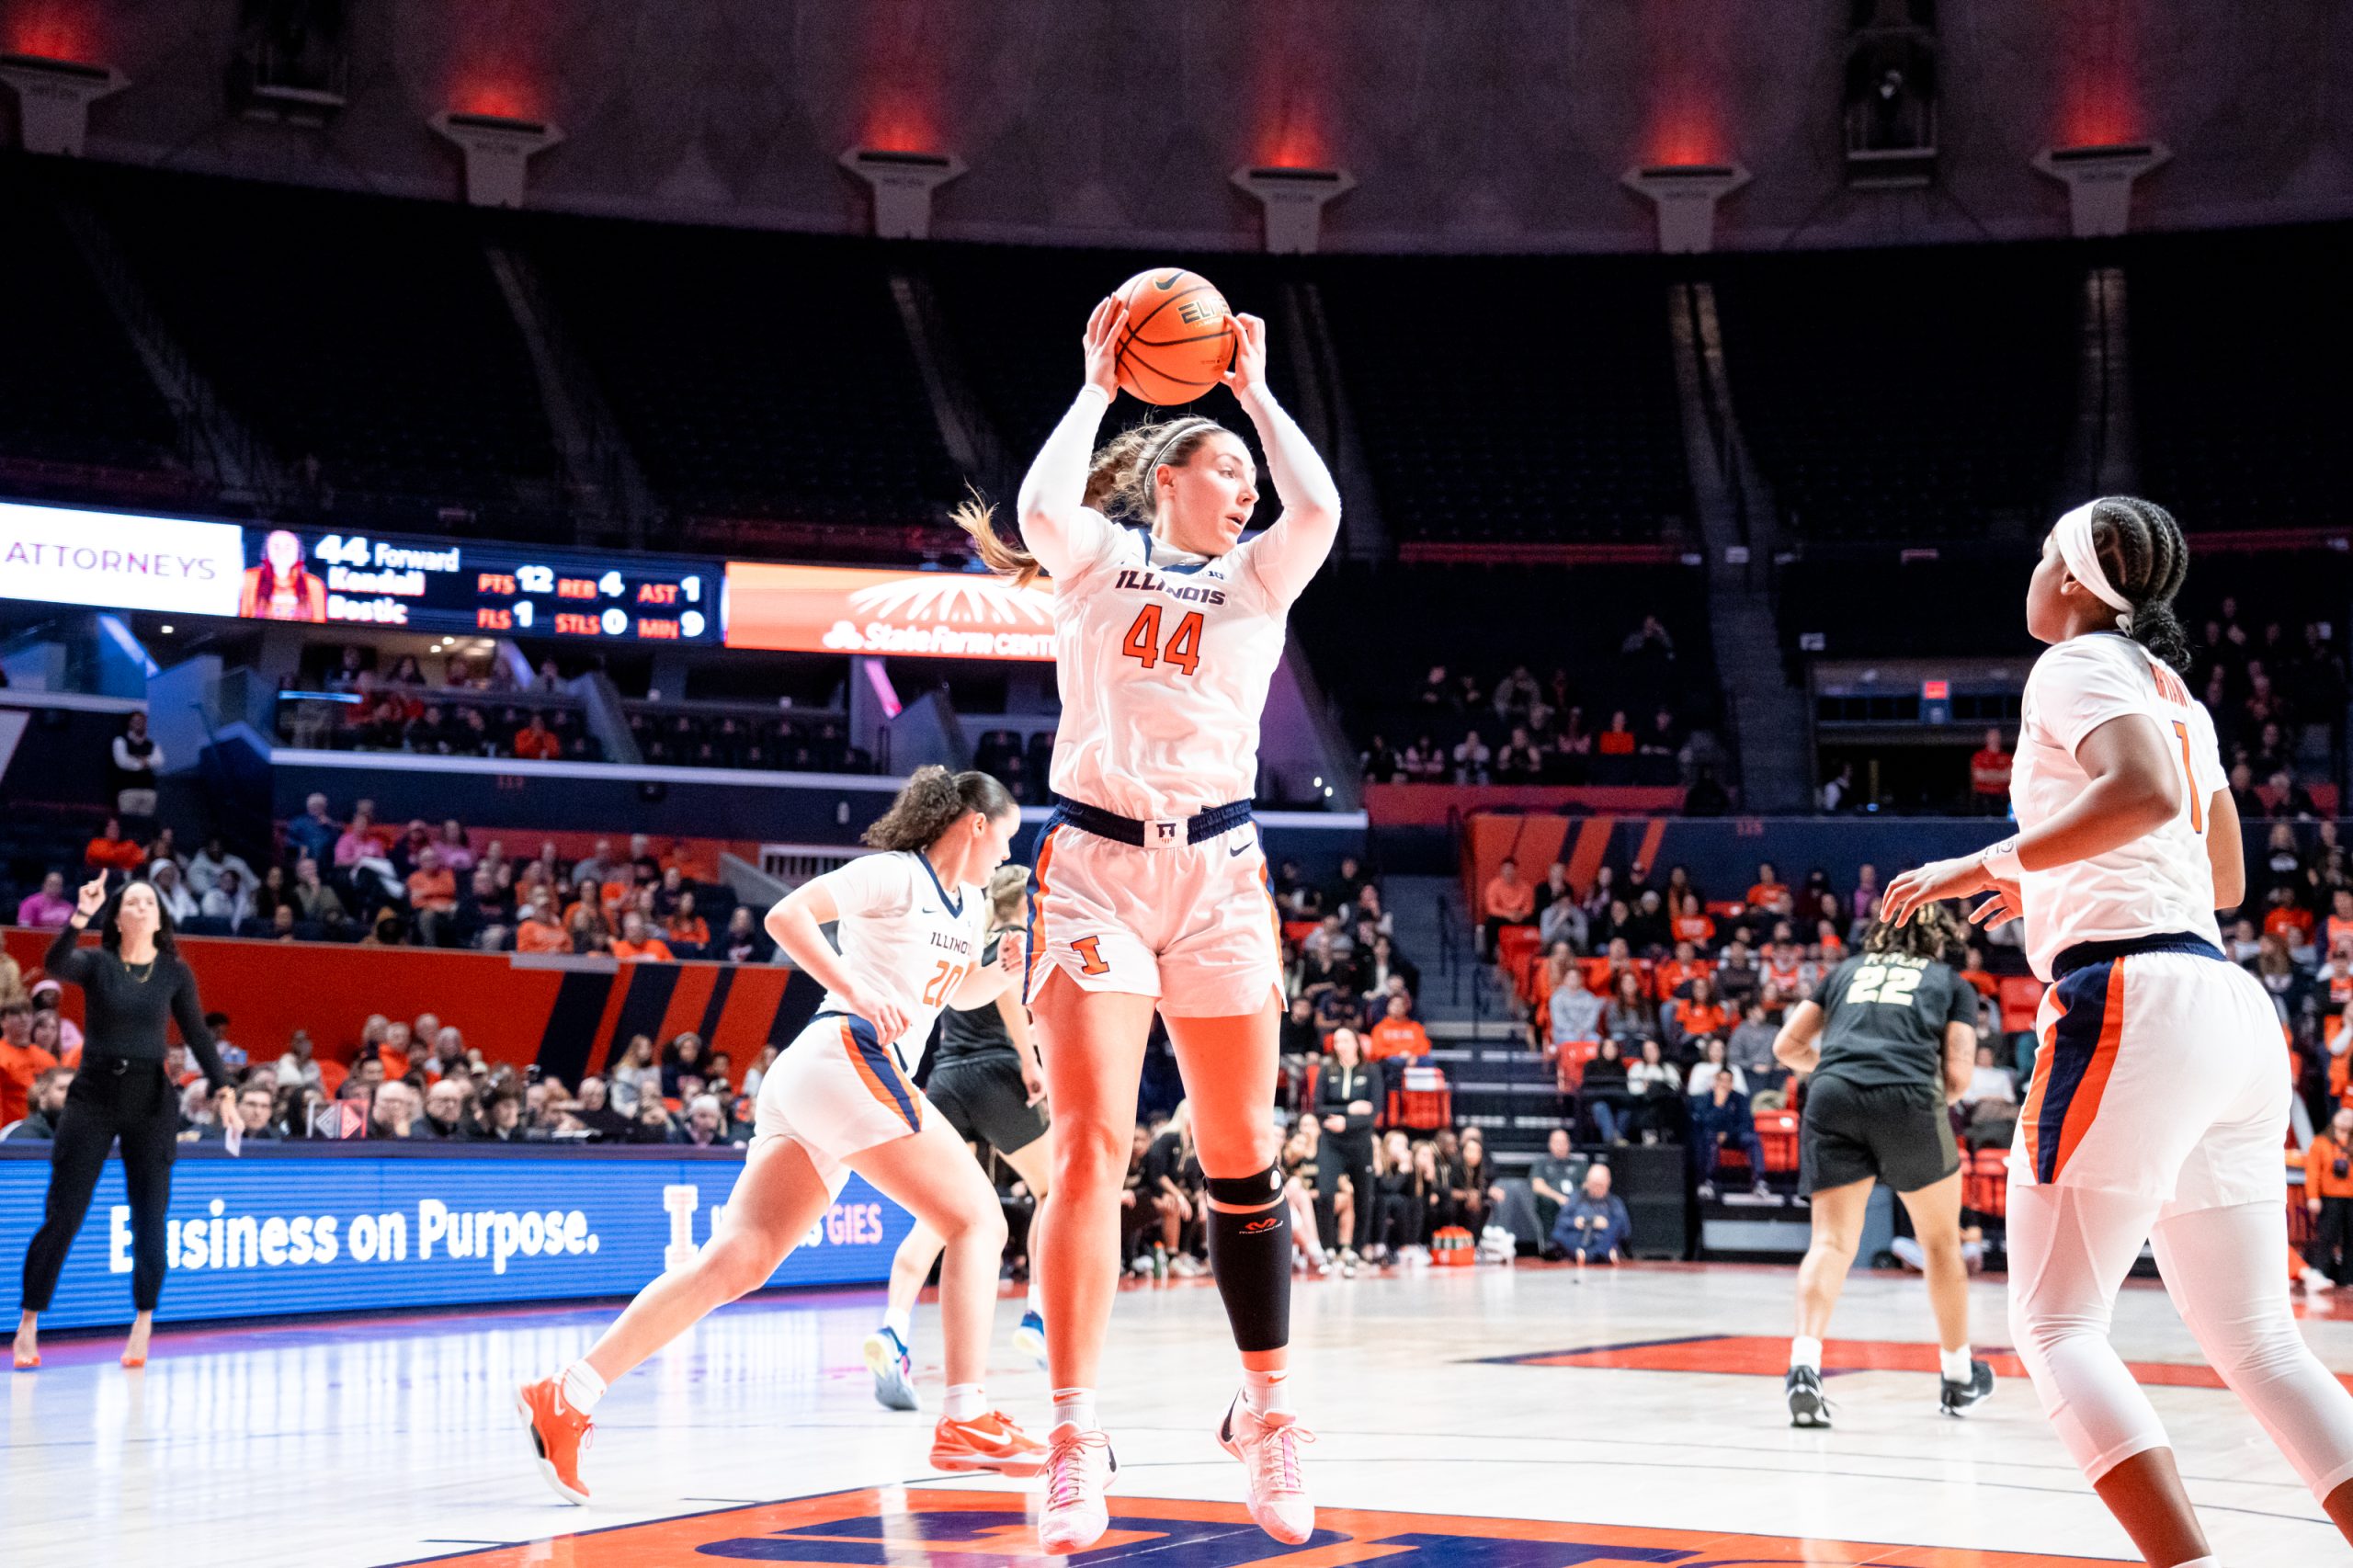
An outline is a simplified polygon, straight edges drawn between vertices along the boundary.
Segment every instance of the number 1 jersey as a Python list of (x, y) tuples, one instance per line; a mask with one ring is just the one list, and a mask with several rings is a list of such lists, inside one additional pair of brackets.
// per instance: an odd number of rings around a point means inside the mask
[(2075, 751), (2092, 731), (2116, 718), (2137, 713), (2151, 718), (2185, 785), (2183, 802), (2172, 820), (2109, 853), (2021, 878), (2029, 958), (2036, 975), (2049, 982), (2055, 957), (2075, 945), (2173, 932), (2192, 933), (2220, 946), (2206, 835), (2212, 797), (2227, 785), (2211, 719), (2175, 672), (2121, 634), (2093, 633), (2053, 645), (2039, 657), (2026, 683), (2012, 786), (2013, 806), (2020, 830), (2032, 828), (2066, 807), (2090, 785)]
[(1054, 623), (1062, 713), (1049, 781), (1058, 795), (1140, 821), (1178, 820), (1255, 793), (1261, 718), (1273, 675), (1283, 652), (1290, 597), (1263, 579), (1256, 555), (1273, 530), (1248, 538), (1222, 558), (1195, 556), (1171, 549), (1141, 528), (1117, 527), (1097, 511), (1081, 508), (1068, 534), (1067, 559), (1055, 562)]

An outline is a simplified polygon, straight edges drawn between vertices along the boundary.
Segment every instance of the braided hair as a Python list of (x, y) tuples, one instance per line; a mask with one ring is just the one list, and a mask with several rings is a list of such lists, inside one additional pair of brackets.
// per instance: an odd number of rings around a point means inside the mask
[(2091, 536), (2102, 567), (2116, 590), (2132, 602), (2129, 636), (2157, 659), (2183, 675), (2192, 667), (2188, 638), (2171, 605), (2186, 577), (2188, 555), (2184, 531), (2167, 510), (2151, 502), (2132, 497), (2109, 496), (2093, 503)]
[(1863, 947), (1868, 953), (1902, 955), (1927, 961), (1944, 961), (1957, 966), (1967, 950), (1963, 927), (1949, 903), (1939, 902), (1920, 903), (1904, 925), (1895, 926), (1883, 919), (1876, 921), (1867, 934)]

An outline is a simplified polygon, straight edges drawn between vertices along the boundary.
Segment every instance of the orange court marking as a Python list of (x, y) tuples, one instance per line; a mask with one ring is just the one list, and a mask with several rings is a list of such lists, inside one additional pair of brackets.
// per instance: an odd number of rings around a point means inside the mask
[(1112, 1495), (1110, 1528), (1097, 1547), (1070, 1557), (1048, 1557), (1038, 1549), (1030, 1494), (881, 1488), (737, 1507), (420, 1561), (465, 1568), (638, 1568), (657, 1563), (876, 1564), (902, 1568), (1033, 1568), (1124, 1563), (1142, 1568), (1331, 1568), (1372, 1562), (1400, 1568), (1618, 1568), (1639, 1563), (1684, 1568), (1790, 1564), (1811, 1568), (2086, 1568), (2113, 1560), (1937, 1547), (1790, 1539), (1694, 1529), (1637, 1528), (1369, 1510), (1320, 1509), (1315, 1534), (1302, 1547), (1284, 1547), (1253, 1528), (1240, 1505)]

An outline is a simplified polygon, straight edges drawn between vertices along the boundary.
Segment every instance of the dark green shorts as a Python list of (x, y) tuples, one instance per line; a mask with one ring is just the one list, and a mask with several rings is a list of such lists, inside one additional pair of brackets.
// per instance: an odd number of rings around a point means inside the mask
[(1801, 1191), (1806, 1194), (1873, 1178), (1902, 1194), (1918, 1190), (1951, 1176), (1960, 1168), (1960, 1157), (1942, 1096), (1938, 1089), (1922, 1084), (1861, 1087), (1838, 1077), (1816, 1078), (1807, 1091), (1801, 1132)]

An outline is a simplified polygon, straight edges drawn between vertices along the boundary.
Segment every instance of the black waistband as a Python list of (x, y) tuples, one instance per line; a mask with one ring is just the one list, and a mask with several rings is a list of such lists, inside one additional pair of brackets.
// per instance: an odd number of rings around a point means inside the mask
[[(1147, 846), (1154, 831), (1173, 824), (1142, 823), (1083, 802), (1065, 799), (1057, 803), (1054, 817), (1094, 835), (1141, 847)], [(1211, 840), (1251, 821), (1252, 801), (1243, 800), (1211, 808), (1183, 822), (1184, 840), (1188, 845)]]
[(2168, 932), (2108, 941), (2079, 943), (2062, 951), (2052, 961), (2052, 974), (2054, 982), (2086, 967), (2139, 954), (2154, 953), (2178, 953), (2227, 961), (2222, 951), (2202, 937), (2188, 932)]

